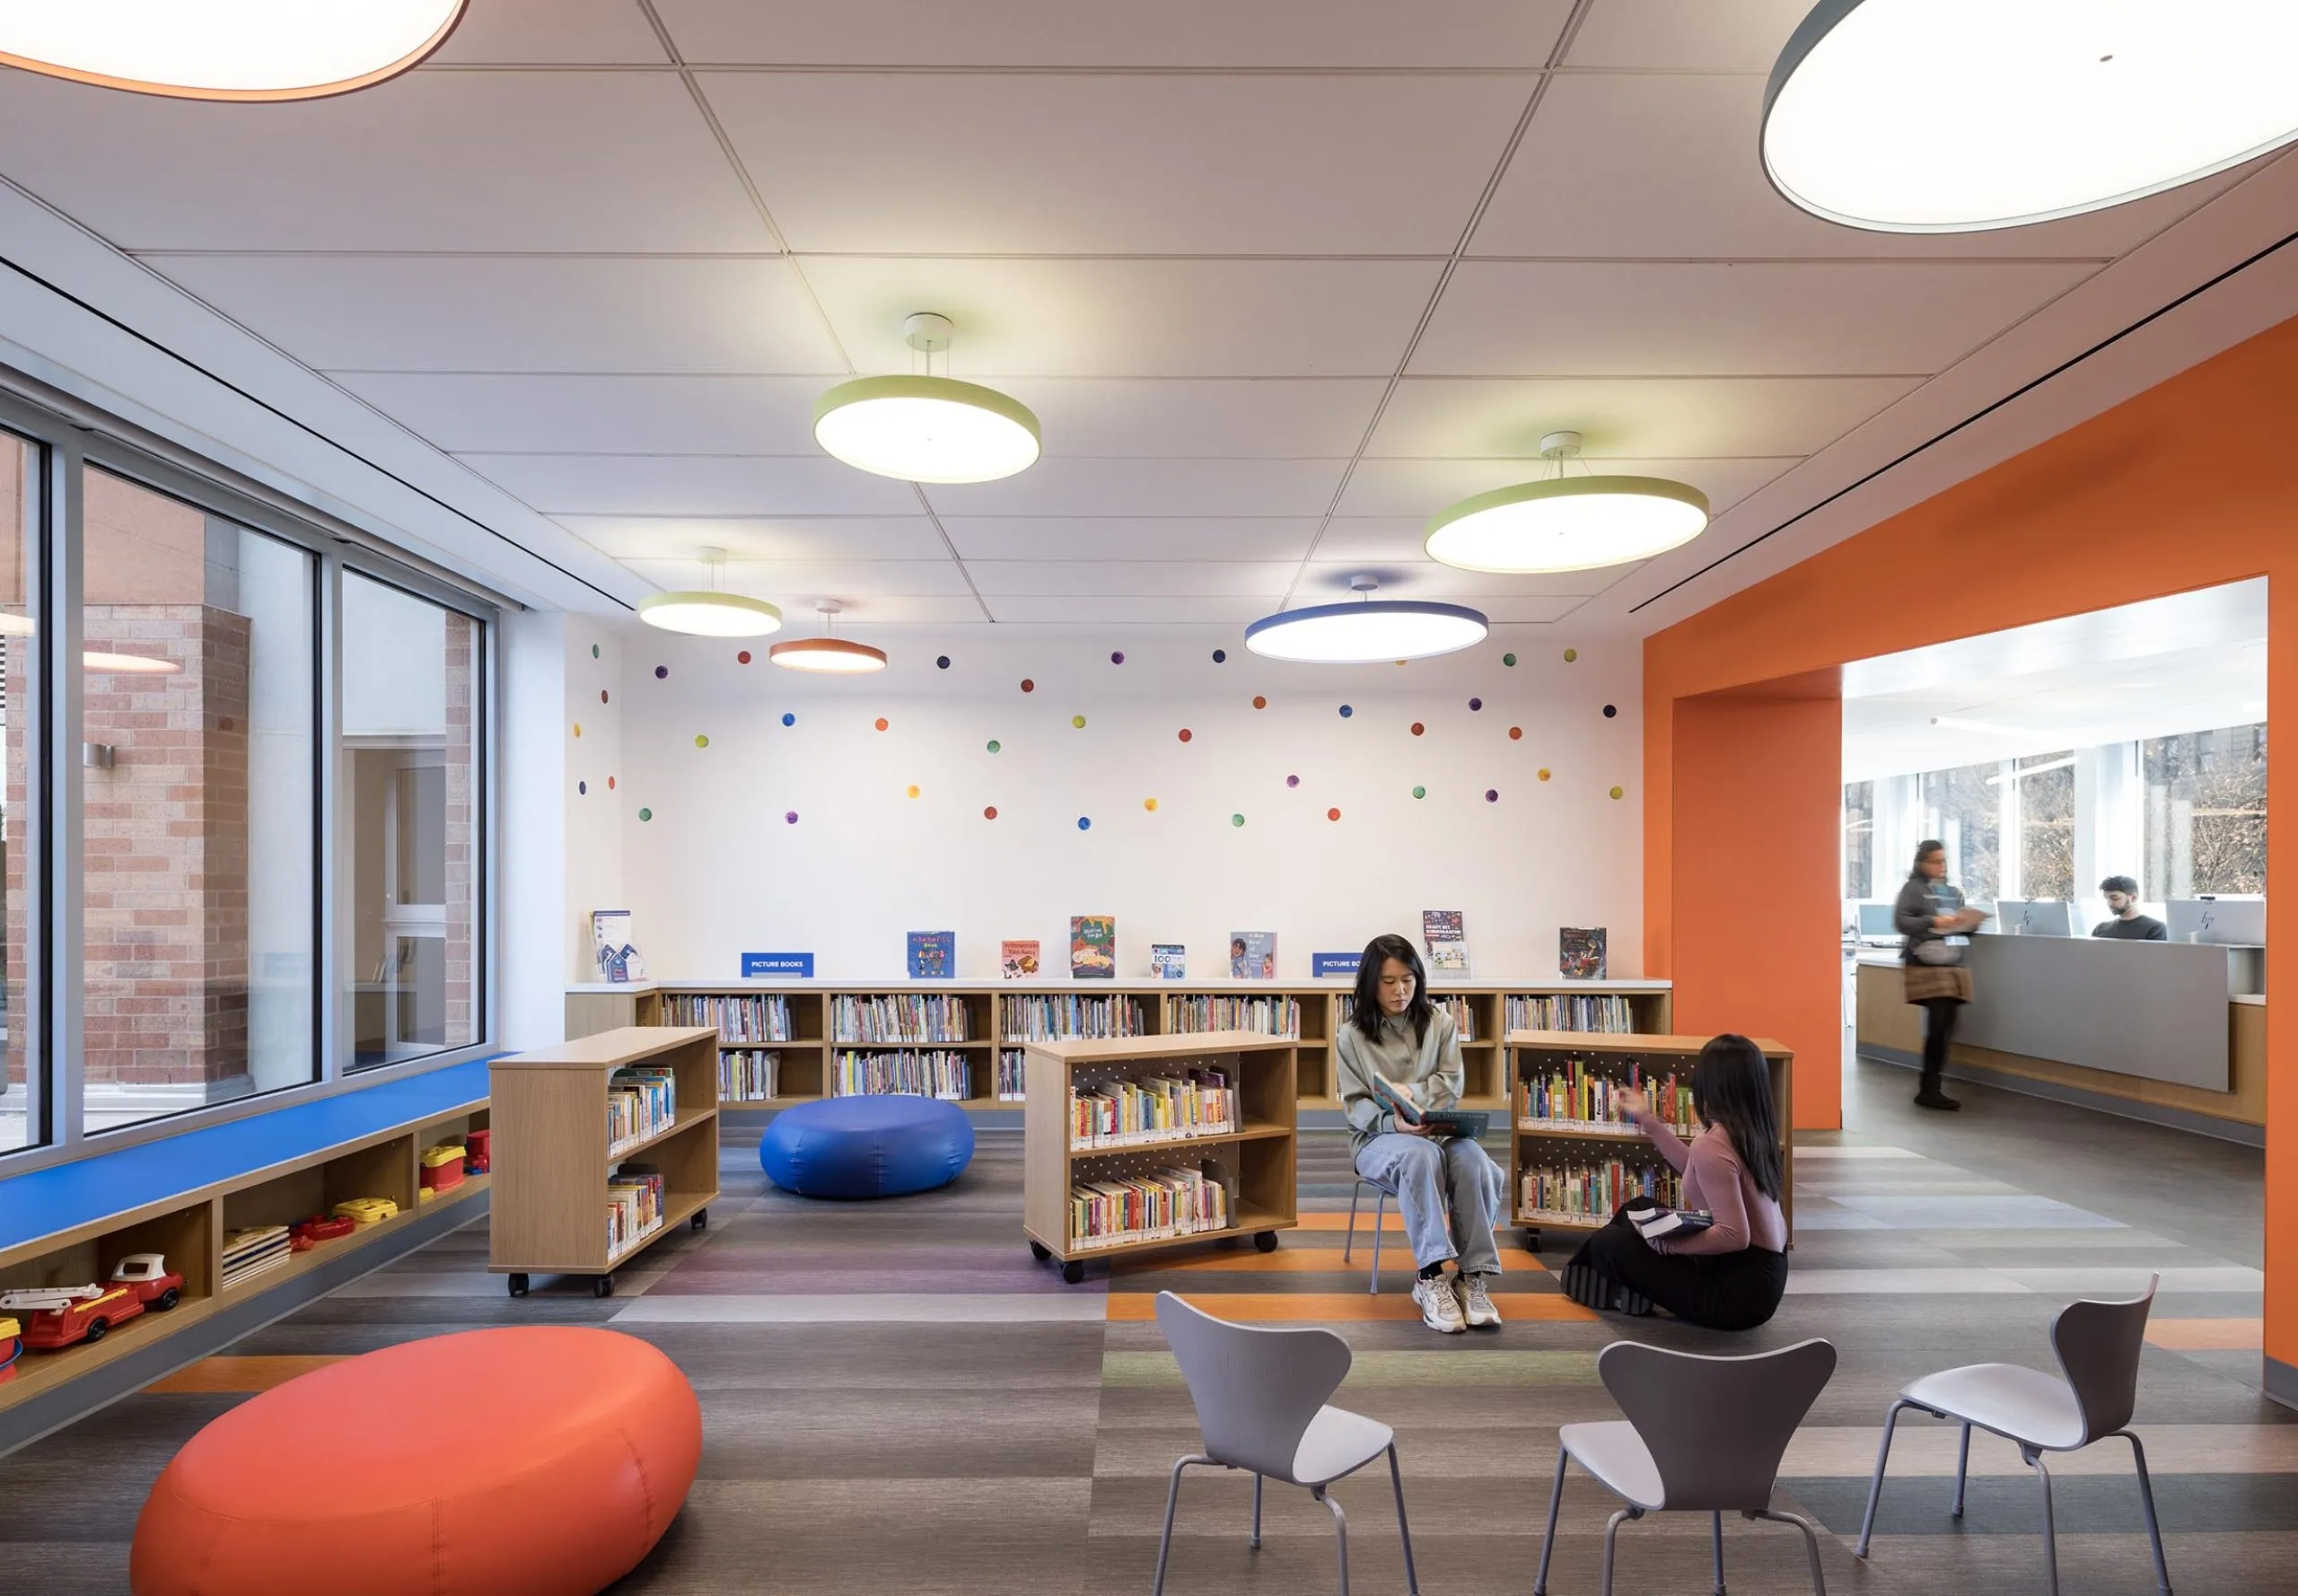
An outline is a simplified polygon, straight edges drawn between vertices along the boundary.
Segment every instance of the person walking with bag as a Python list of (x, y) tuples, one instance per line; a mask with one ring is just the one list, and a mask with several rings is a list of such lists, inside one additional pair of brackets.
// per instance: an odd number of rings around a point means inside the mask
[(1989, 917), (1985, 911), (1966, 908), (1961, 892), (1946, 880), (1947, 864), (1944, 843), (1934, 839), (1918, 844), (1913, 871), (1897, 898), (1894, 913), (1896, 929), (1905, 936), (1904, 1000), (1925, 1010), (1926, 1017), (1920, 1084), (1915, 1101), (1918, 1106), (1939, 1110), (1959, 1110), (1960, 1101), (1944, 1095), (1940, 1084), (1960, 1007), (1972, 999), (1973, 988), (1961, 945), (1948, 939), (1967, 934)]

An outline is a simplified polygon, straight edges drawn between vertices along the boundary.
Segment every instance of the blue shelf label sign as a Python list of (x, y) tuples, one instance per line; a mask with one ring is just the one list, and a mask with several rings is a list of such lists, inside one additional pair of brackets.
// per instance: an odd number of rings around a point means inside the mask
[(1311, 952), (1312, 978), (1319, 978), (1336, 977), (1353, 978), (1358, 973), (1362, 960), (1362, 952)]
[(741, 976), (745, 979), (767, 978), (812, 978), (815, 973), (815, 955), (811, 952), (743, 952), (741, 956)]

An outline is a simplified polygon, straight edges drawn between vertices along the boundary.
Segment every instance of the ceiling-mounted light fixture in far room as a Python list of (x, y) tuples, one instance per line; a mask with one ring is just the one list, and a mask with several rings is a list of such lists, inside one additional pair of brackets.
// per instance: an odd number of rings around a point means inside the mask
[(1424, 601), (1382, 601), (1375, 599), (1377, 579), (1360, 574), (1350, 581), (1357, 601), (1282, 611), (1252, 623), (1246, 630), (1246, 645), (1252, 652), (1272, 659), (1314, 663), (1358, 663), (1399, 662), (1454, 652), (1482, 641), (1488, 633), (1488, 619), (1480, 612), (1463, 606)]
[(2019, 226), (2109, 207), (2204, 178), (2298, 139), (2298, 5), (2276, 0), (1822, 0), (1792, 35), (1767, 83), (1759, 147), (1766, 176), (1783, 197), (1817, 216), (1855, 228), (1898, 232), (1960, 232)]
[[(848, 465), (872, 473), (920, 483), (953, 484), (995, 480), (1021, 472), (1038, 460), (1042, 444), (1038, 419), (1027, 407), (996, 390), (952, 379), (945, 373), (954, 326), (947, 316), (920, 311), (904, 320), (905, 340), (924, 359), (925, 373), (860, 378), (840, 384), (822, 396), (815, 408), (815, 438), (826, 452)], [(934, 355), (942, 354), (945, 374), (934, 375)]]
[(1569, 572), (1645, 559), (1690, 541), (1708, 525), (1709, 502), (1698, 489), (1662, 478), (1616, 475), (1566, 476), (1566, 463), (1581, 455), (1583, 439), (1577, 431), (1558, 431), (1541, 438), (1541, 456), (1555, 465), (1555, 476), (1494, 490), (1457, 503), (1429, 520), (1424, 544), (1430, 557), (1469, 571), (1515, 574)]
[(824, 631), (820, 636), (787, 640), (772, 645), (767, 653), (770, 663), (796, 671), (829, 674), (860, 674), (885, 669), (888, 662), (884, 651), (829, 635), (841, 606), (827, 600), (815, 606), (823, 618)]
[(680, 634), (718, 637), (766, 636), (781, 629), (782, 613), (777, 607), (763, 601), (719, 591), (720, 574), (727, 556), (724, 548), (704, 548), (697, 552), (709, 574), (707, 590), (660, 592), (640, 600), (638, 618), (650, 626)]
[(295, 101), (345, 93), (380, 83), (420, 64), (442, 45), (464, 14), (465, 0), (0, 0), (0, 63), (67, 80), (166, 97), (230, 101)]

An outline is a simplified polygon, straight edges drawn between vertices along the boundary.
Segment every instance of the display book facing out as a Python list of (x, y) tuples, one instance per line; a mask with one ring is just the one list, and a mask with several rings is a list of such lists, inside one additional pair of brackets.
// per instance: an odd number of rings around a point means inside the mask
[(1086, 1259), (1250, 1234), (1263, 1251), (1275, 1250), (1277, 1232), (1297, 1224), (1297, 1179), (1295, 1048), (1292, 1040), (1255, 1032), (1225, 1030), (1194, 1034), (1084, 1040), (1039, 1040), (1028, 1045), (1023, 1229), (1037, 1258), (1059, 1260), (1066, 1281), (1080, 1282)]
[[(1640, 1128), (1621, 1120), (1614, 1096), (1622, 1087), (1636, 1087), (1686, 1141), (1699, 1132), (1689, 1090), (1692, 1065), (1709, 1038), (1665, 1035), (1595, 1035), (1513, 1029), (1506, 1035), (1510, 1084), (1510, 1201), (1528, 1249), (1537, 1249), (1542, 1230), (1587, 1231), (1607, 1223), (1618, 1205), (1640, 1193), (1674, 1206), (1678, 1177)], [(1777, 1042), (1756, 1038), (1767, 1066), (1780, 1140), (1783, 1215), (1793, 1238), (1792, 1149), (1792, 1053)]]
[[(718, 1029), (717, 1102), (724, 1109), (770, 1107), (858, 1090), (918, 1090), (982, 1110), (1022, 1101), (1022, 1052), (1031, 1040), (1191, 1034), (1224, 1028), (1267, 1031), (1294, 1041), (1299, 1107), (1338, 1109), (1331, 1044), (1352, 1004), (1346, 985), (1247, 981), (1192, 983), (1047, 981), (1006, 983), (679, 982), (643, 987), (590, 986), (568, 992), (567, 1034), (576, 1037), (622, 1025), (704, 1025)], [(1667, 981), (1633, 979), (1433, 984), (1432, 993), (1460, 1026), (1467, 1078), (1463, 1107), (1497, 1112), (1509, 1102), (1498, 1037), (1515, 1029), (1661, 1034), (1671, 1028), (1671, 992)]]
[(718, 1191), (717, 1032), (705, 1027), (631, 1027), (610, 1030), (491, 1063), (495, 1194), (490, 1225), (490, 1269), (508, 1276), (512, 1296), (526, 1295), (531, 1274), (590, 1275), (600, 1297), (612, 1293), (612, 1272), (684, 1222), (699, 1230)]

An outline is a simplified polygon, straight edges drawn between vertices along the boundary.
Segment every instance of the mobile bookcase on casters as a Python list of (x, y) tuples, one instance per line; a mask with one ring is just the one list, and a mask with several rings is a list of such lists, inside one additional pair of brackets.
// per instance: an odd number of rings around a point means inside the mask
[[(1297, 1225), (1297, 1085), (1294, 1039), (1259, 1032), (1224, 1030), (1177, 1035), (1029, 1043), (1026, 1065), (1024, 1231), (1035, 1257), (1060, 1260), (1064, 1280), (1079, 1283), (1088, 1258), (1128, 1255), (1250, 1233), (1261, 1251), (1275, 1250), (1278, 1231)], [(1195, 1132), (1147, 1130), (1122, 1133), (1124, 1139), (1081, 1142), (1074, 1133), (1073, 1098), (1139, 1082), (1180, 1081), (1208, 1083), (1216, 1072), (1231, 1092), (1232, 1117)], [(1128, 1179), (1171, 1179), (1175, 1171), (1220, 1188), (1216, 1201), (1223, 1223), (1209, 1228), (1159, 1227), (1101, 1235), (1079, 1232), (1077, 1189), (1120, 1200)]]
[[(1506, 1033), (1511, 1142), (1510, 1188), (1514, 1220), (1523, 1227), (1523, 1246), (1537, 1252), (1543, 1230), (1586, 1232), (1608, 1223), (1616, 1205), (1641, 1189), (1640, 1176), (1649, 1171), (1661, 1200), (1669, 1201), (1673, 1172), (1639, 1128), (1621, 1120), (1610, 1095), (1618, 1088), (1636, 1085), (1652, 1096), (1653, 1106), (1687, 1142), (1700, 1131), (1689, 1107), (1690, 1068), (1709, 1038), (1669, 1035), (1627, 1035), (1515, 1030)], [(1781, 1141), (1782, 1207), (1792, 1243), (1792, 1052), (1776, 1041), (1755, 1039), (1767, 1062)]]
[[(494, 1202), (490, 1241), (490, 1270), (507, 1275), (512, 1296), (526, 1295), (531, 1273), (591, 1276), (597, 1296), (611, 1295), (613, 1271), (686, 1222), (699, 1230), (706, 1224), (707, 1205), (718, 1196), (717, 1030), (705, 1027), (632, 1027), (610, 1030), (492, 1063)], [(665, 1072), (674, 1087), (674, 1116), (617, 1128), (612, 1124), (618, 1071)], [(637, 1174), (635, 1165), (660, 1177), (643, 1205), (644, 1224), (613, 1234), (612, 1212), (618, 1172), (627, 1181)]]

